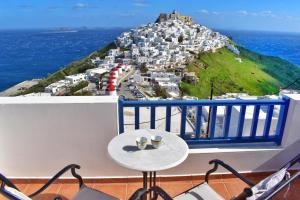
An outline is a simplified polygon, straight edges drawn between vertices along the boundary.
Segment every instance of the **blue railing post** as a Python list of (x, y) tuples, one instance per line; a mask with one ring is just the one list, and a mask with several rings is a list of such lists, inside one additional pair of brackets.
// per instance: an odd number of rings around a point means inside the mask
[(210, 139), (214, 139), (215, 130), (216, 124), (216, 118), (217, 110), (217, 106), (213, 106), (212, 109), (211, 113), (212, 111), (211, 117), (210, 124), (207, 125), (211, 126), (209, 128), (209, 137)]
[(270, 133), (270, 129), (273, 115), (274, 105), (269, 105), (268, 108), (266, 117), (264, 129), (263, 134), (264, 137), (268, 137)]
[(286, 121), (288, 113), (289, 108), (290, 100), (288, 97), (284, 96), (283, 99), (285, 103), (285, 104), (281, 106), (279, 115), (276, 130), (276, 143), (279, 145), (281, 145), (282, 139), (284, 132)]
[(150, 127), (151, 129), (155, 129), (155, 119), (156, 111), (155, 113), (156, 110), (154, 106), (151, 106), (151, 113), (150, 111), (151, 114), (150, 119), (151, 117), (150, 123)]
[(139, 129), (140, 127), (140, 112), (138, 111), (140, 111), (138, 106), (135, 106), (135, 129)]
[(202, 111), (202, 106), (198, 106), (196, 111), (196, 115), (195, 128), (195, 138), (198, 139), (200, 138), (201, 130), (201, 125), (202, 121), (201, 123)]
[(119, 125), (119, 134), (125, 133), (124, 132), (124, 111), (123, 104), (123, 100), (119, 99), (118, 102), (118, 109)]

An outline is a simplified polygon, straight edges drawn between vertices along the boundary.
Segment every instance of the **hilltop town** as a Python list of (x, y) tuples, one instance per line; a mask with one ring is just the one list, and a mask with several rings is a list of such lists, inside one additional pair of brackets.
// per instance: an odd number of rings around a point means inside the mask
[(94, 67), (82, 73), (70, 75), (45, 87), (44, 93), (26, 95), (68, 95), (77, 93), (91, 95), (121, 95), (133, 99), (157, 97), (168, 98), (180, 98), (180, 89), (179, 85), (183, 80), (193, 84), (197, 83), (198, 78), (195, 73), (187, 72), (186, 65), (197, 56), (200, 52), (213, 52), (221, 48), (226, 47), (238, 55), (239, 51), (230, 41), (227, 37), (204, 26), (199, 24), (193, 23), (192, 18), (188, 16), (183, 16), (175, 11), (169, 14), (160, 14), (156, 22), (147, 24), (123, 33), (115, 40), (115, 48), (111, 48), (103, 58), (97, 57), (89, 60), (90, 64)]

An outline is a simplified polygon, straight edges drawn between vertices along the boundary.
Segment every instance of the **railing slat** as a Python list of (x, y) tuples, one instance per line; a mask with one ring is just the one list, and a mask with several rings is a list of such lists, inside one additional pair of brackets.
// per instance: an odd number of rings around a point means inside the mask
[(223, 130), (223, 134), (224, 138), (227, 138), (229, 134), (229, 129), (231, 117), (232, 110), (232, 106), (227, 106), (226, 110), (225, 121)]
[(254, 109), (252, 122), (251, 126), (251, 130), (250, 134), (252, 138), (255, 138), (257, 130), (258, 121), (260, 110), (260, 105), (256, 105)]
[(182, 106), (181, 109), (182, 114), (181, 115), (181, 124), (180, 131), (180, 135), (183, 139), (185, 137), (186, 123), (187, 110), (187, 106)]
[(135, 106), (135, 129), (139, 129), (140, 127), (140, 119), (139, 114), (140, 116), (140, 111), (138, 106)]
[(201, 124), (202, 110), (202, 106), (198, 106), (196, 111), (196, 115), (195, 128), (195, 135), (196, 139), (199, 139), (200, 138), (201, 130)]
[(167, 106), (166, 109), (166, 128), (165, 128), (167, 132), (170, 132), (171, 130), (171, 106)]
[(151, 107), (151, 118), (150, 127), (151, 129), (155, 129), (155, 121), (156, 123), (155, 119), (156, 111), (156, 107), (152, 106)]
[(210, 139), (214, 139), (215, 130), (216, 124), (216, 118), (217, 110), (217, 106), (213, 106), (212, 109), (211, 117), (209, 127), (210, 125), (209, 131), (210, 129), (209, 134)]
[(118, 114), (119, 120), (119, 134), (125, 133), (124, 132), (124, 111), (123, 102), (124, 101), (120, 100), (118, 102), (118, 108), (119, 114), (118, 112), (119, 116)]
[(238, 138), (241, 138), (243, 135), (244, 124), (245, 116), (246, 106), (244, 105), (243, 104), (240, 108), (240, 112), (238, 124), (237, 135)]
[(272, 121), (274, 106), (275, 105), (269, 105), (268, 108), (266, 117), (264, 129), (263, 134), (264, 137), (268, 137), (270, 133), (270, 128)]
[(288, 97), (283, 97), (283, 100), (286, 102), (284, 106), (283, 104), (280, 109), (280, 114), (279, 112), (278, 120), (276, 128), (276, 141), (278, 145), (281, 145), (281, 143), (284, 131), (286, 120), (289, 108), (289, 104), (290, 100)]

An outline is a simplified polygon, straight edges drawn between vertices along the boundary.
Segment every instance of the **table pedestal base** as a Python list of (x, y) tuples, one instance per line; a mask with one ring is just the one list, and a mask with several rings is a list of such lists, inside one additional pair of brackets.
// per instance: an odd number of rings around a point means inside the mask
[[(152, 187), (155, 186), (156, 186), (156, 172), (143, 172), (143, 188), (144, 188), (148, 190)], [(156, 200), (158, 196), (152, 192), (150, 192), (149, 195), (149, 199), (152, 200)], [(147, 199), (147, 195), (146, 194), (143, 198), (143, 200), (146, 200)], [(149, 177), (149, 184), (148, 181), (148, 175)]]

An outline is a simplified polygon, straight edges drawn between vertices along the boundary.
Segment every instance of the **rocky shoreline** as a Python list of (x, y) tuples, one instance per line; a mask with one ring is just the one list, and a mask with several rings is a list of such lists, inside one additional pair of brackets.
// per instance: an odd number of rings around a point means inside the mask
[(1, 92), (0, 93), (0, 97), (3, 97), (14, 96), (23, 91), (26, 90), (31, 87), (39, 83), (40, 79), (33, 79), (31, 80), (27, 80), (17, 84)]

